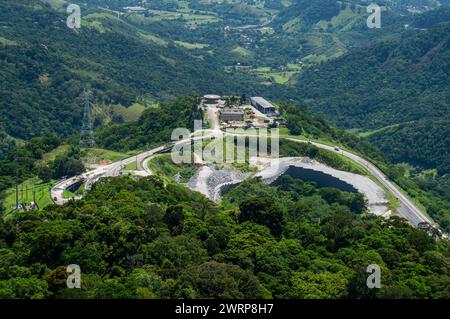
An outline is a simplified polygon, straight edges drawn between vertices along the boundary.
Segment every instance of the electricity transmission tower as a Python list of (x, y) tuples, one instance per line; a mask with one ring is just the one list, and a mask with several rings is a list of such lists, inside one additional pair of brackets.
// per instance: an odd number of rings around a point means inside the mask
[(81, 96), (83, 100), (84, 110), (82, 125), (80, 136), (80, 147), (85, 148), (91, 148), (96, 146), (93, 130), (92, 103), (92, 91), (84, 91)]

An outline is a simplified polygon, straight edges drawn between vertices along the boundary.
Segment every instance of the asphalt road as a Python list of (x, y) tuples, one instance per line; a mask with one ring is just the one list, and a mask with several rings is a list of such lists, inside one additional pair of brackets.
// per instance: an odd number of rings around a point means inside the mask
[[(342, 155), (350, 159), (366, 169), (387, 189), (400, 201), (401, 205), (398, 210), (399, 213), (411, 223), (415, 228), (420, 222), (425, 222), (437, 227), (437, 224), (428, 216), (419, 209), (400, 189), (400, 188), (390, 181), (388, 179), (386, 175), (374, 165), (370, 162), (359, 156), (350, 152), (343, 150), (338, 151), (332, 146), (315, 142), (310, 142), (314, 145), (320, 148), (329, 150)], [(289, 140), (299, 142), (307, 143), (307, 141), (291, 138), (286, 138)]]
[(71, 199), (67, 198), (64, 198), (64, 190), (81, 181), (81, 180), (85, 182), (87, 186), (85, 189), (89, 190), (92, 184), (100, 178), (103, 177), (111, 177), (118, 176), (124, 167), (136, 161), (137, 161), (139, 168), (143, 160), (155, 154), (163, 151), (169, 147), (166, 145), (161, 146), (120, 161), (101, 167), (78, 176), (73, 177), (60, 181), (51, 188), (51, 195), (52, 199), (56, 204), (61, 205), (66, 203)]

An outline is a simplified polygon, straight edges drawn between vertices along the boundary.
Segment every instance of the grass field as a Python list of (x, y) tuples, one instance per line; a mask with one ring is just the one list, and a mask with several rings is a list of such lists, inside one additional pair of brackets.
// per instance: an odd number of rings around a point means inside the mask
[(160, 155), (156, 156), (148, 162), (148, 166), (151, 171), (157, 176), (161, 178), (166, 181), (173, 182), (173, 176), (179, 173), (180, 174), (181, 182), (187, 182), (195, 173), (197, 169), (194, 165), (190, 164), (175, 164), (171, 159), (171, 155)]
[[(50, 195), (50, 190), (54, 182), (43, 183), (39, 178), (35, 177), (25, 181), (19, 185), (19, 203), (25, 203), (29, 204), (33, 199), (33, 191), (35, 191), (35, 195), (36, 201), (40, 209), (53, 204)], [(6, 212), (9, 212), (13, 210), (15, 206), (15, 188), (11, 188), (5, 191), (6, 196), (3, 202), (3, 207)]]
[(231, 50), (231, 52), (239, 55), (245, 57), (250, 57), (254, 56), (254, 53), (247, 49), (243, 47), (238, 46)]
[(348, 28), (347, 25), (348, 25), (352, 26), (355, 20), (357, 21), (357, 20), (362, 17), (357, 14), (357, 13), (352, 11), (350, 7), (345, 8), (347, 9), (341, 10), (339, 14), (335, 16), (329, 21), (322, 20), (317, 23), (316, 26), (321, 28), (323, 29), (327, 29), (329, 24), (331, 24), (333, 28), (341, 27)]
[(116, 162), (121, 160), (132, 156), (137, 153), (138, 153), (138, 151), (134, 151), (126, 153), (117, 152), (109, 150), (102, 149), (96, 148), (89, 148), (84, 150), (83, 159), (85, 161), (86, 161), (90, 158), (94, 157), (96, 159), (96, 163), (102, 160), (109, 160), (113, 162)]
[(100, 82), (104, 82), (101, 77), (99, 73), (92, 71), (80, 69), (74, 69), (70, 68), (69, 71), (75, 74), (84, 78), (91, 79)]
[(56, 157), (65, 155), (69, 150), (71, 146), (63, 144), (65, 145), (61, 145), (55, 149), (43, 155), (43, 158), (36, 163), (37, 166), (42, 166), (47, 164), (55, 160)]
[(121, 105), (114, 105), (113, 108), (113, 112), (117, 115), (121, 115), (125, 122), (135, 121), (138, 120), (146, 108), (145, 105), (143, 105), (139, 103), (135, 103), (128, 107), (125, 107)]
[(127, 170), (137, 170), (137, 166), (136, 161), (133, 161), (133, 162), (127, 165), (126, 165), (124, 169)]
[(207, 44), (197, 43), (191, 43), (180, 41), (174, 41), (174, 43), (176, 43), (178, 45), (188, 49), (202, 49), (208, 47), (208, 45)]
[[(353, 171), (362, 175), (366, 175), (386, 192), (390, 206), (391, 210), (396, 212), (396, 208), (400, 205), (400, 201), (385, 187), (383, 186), (381, 182), (372, 175), (366, 168), (339, 154), (337, 154), (346, 164)], [(280, 136), (285, 137), (289, 137), (296, 138), (304, 140), (308, 140), (310, 139), (302, 135), (294, 136), (289, 134), (289, 130), (283, 126), (280, 130)], [(336, 144), (332, 141), (330, 141), (321, 139), (314, 139), (313, 141), (332, 146)], [(349, 151), (354, 153), (354, 151), (348, 149), (342, 145), (338, 145), (341, 149)], [(426, 211), (422, 205), (417, 201), (413, 201), (424, 211)], [(379, 168), (383, 171), (383, 168), (380, 167)], [(407, 193), (402, 190), (405, 194)], [(400, 187), (397, 188), (401, 189)]]
[(280, 84), (285, 84), (291, 80), (291, 78), (297, 74), (297, 72), (276, 72), (268, 74), (270, 75), (268, 76), (273, 79), (275, 83)]
[(11, 46), (13, 46), (17, 45), (17, 42), (1, 37), (0, 38), (0, 45)]

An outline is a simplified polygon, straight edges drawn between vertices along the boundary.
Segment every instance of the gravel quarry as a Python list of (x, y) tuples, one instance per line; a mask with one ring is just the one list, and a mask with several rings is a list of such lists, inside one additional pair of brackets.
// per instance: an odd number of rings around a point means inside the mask
[(258, 169), (257, 173), (243, 173), (236, 170), (222, 169), (218, 169), (211, 165), (204, 165), (200, 167), (196, 173), (185, 185), (192, 190), (200, 192), (210, 199), (216, 202), (220, 201), (222, 194), (232, 186), (237, 184), (250, 177), (260, 177), (264, 183), (269, 185), (275, 183), (283, 175), (288, 174), (293, 177), (315, 182), (322, 187), (335, 187), (345, 191), (361, 192), (365, 197), (368, 204), (368, 208), (370, 212), (379, 216), (388, 216), (390, 212), (388, 197), (382, 187), (366, 176), (339, 170), (333, 168), (306, 157), (287, 157), (278, 159), (264, 158), (252, 159), (252, 162)]
[(208, 165), (205, 165), (200, 167), (200, 168), (192, 178), (188, 182), (186, 185), (192, 190), (197, 191), (203, 194), (210, 199), (217, 202), (220, 201), (222, 193), (222, 188), (228, 185), (238, 184), (253, 174), (249, 173), (243, 173), (239, 171), (235, 170), (220, 169), (220, 170)]

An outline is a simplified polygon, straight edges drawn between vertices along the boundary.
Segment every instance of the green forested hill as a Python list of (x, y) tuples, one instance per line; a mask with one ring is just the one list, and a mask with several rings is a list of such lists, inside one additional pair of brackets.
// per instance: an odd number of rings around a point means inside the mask
[(106, 148), (116, 150), (125, 151), (149, 148), (171, 140), (172, 131), (177, 128), (187, 128), (192, 131), (194, 127), (194, 120), (200, 120), (203, 118), (201, 112), (198, 108), (200, 97), (178, 97), (176, 99), (162, 103), (156, 108), (149, 108), (142, 114), (138, 121), (128, 123), (104, 126), (97, 131), (97, 139), (100, 145)]
[[(215, 205), (199, 194), (177, 184), (166, 184), (154, 177), (135, 180), (129, 176), (100, 181), (84, 200), (61, 207), (48, 207), (45, 211), (21, 214), (9, 221), (0, 221), (0, 298), (262, 298), (323, 299), (358, 298), (449, 298), (449, 241), (437, 241), (422, 231), (412, 228), (396, 217), (389, 220), (365, 215), (364, 207), (352, 205), (361, 195), (341, 192), (335, 189), (317, 188), (314, 184), (286, 178), (276, 187), (263, 186), (260, 181), (249, 181), (230, 192), (222, 205)], [(82, 271), (81, 289), (66, 289), (66, 264), (77, 263)], [(382, 268), (382, 289), (367, 289), (367, 266), (374, 263)]]
[[(309, 100), (312, 110), (323, 114), (336, 125), (348, 128), (357, 128), (363, 130), (376, 130), (372, 140), (385, 151), (393, 159), (400, 161), (408, 161), (428, 167), (438, 167), (441, 173), (447, 173), (449, 166), (450, 104), (450, 22), (434, 26), (431, 30), (406, 35), (399, 41), (388, 41), (355, 51), (343, 57), (304, 72), (298, 79), (298, 92), (302, 99)], [(393, 145), (388, 142), (388, 138), (397, 139)], [(416, 129), (414, 136), (406, 133)], [(388, 128), (398, 124), (402, 124), (395, 128)]]
[(399, 125), (370, 135), (368, 139), (372, 144), (376, 145), (395, 162), (406, 162), (427, 168), (433, 168), (437, 167), (439, 173), (444, 174), (450, 172), (450, 161), (449, 157), (450, 141), (450, 119), (431, 119), (418, 121)]
[(447, 5), (450, 5), (450, 0), (446, 6), (433, 10), (425, 12), (415, 17), (413, 24), (414, 27), (419, 28), (429, 28), (439, 23), (446, 22), (450, 21), (450, 7)]

